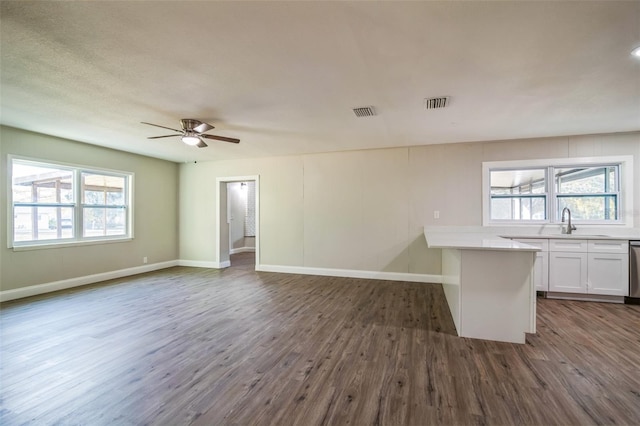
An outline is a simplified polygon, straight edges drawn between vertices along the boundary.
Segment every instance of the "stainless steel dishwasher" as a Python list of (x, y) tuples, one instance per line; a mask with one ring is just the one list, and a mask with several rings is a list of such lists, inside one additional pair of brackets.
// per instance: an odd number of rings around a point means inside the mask
[(640, 241), (629, 241), (629, 297), (624, 299), (626, 303), (635, 304), (640, 304)]

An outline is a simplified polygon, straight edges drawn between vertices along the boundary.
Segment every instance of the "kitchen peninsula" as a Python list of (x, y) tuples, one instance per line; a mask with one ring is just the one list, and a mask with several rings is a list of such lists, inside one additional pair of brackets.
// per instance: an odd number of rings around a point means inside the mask
[(535, 255), (539, 248), (512, 240), (482, 233), (470, 233), (450, 232), (437, 228), (425, 227), (424, 232), (428, 247), (442, 249), (442, 272), (444, 293), (451, 312), (456, 329), (460, 337), (465, 337), (525, 344), (526, 333), (536, 333), (536, 295), (533, 278), (533, 270)]

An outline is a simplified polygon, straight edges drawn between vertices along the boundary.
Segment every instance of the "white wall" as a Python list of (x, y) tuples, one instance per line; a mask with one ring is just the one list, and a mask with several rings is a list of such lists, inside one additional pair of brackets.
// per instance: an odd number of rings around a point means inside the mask
[[(178, 260), (178, 207), (177, 203), (178, 167), (175, 163), (127, 153), (6, 127), (0, 127), (0, 199), (2, 204), (0, 208), (0, 290), (5, 291), (141, 266), (146, 255), (150, 264)], [(7, 248), (7, 191), (10, 187), (7, 174), (7, 154), (18, 155), (37, 159), (134, 172), (134, 211), (135, 237), (132, 241), (71, 247), (17, 251)]]
[(249, 187), (255, 188), (255, 182), (228, 182), (227, 188), (230, 205), (229, 206), (229, 211), (231, 215), (229, 224), (230, 244), (231, 250), (255, 248), (255, 237), (249, 237), (245, 236), (247, 231), (246, 226), (247, 210), (249, 202), (255, 203), (255, 199), (252, 201), (249, 196)]
[[(215, 202), (217, 177), (247, 176), (258, 174), (250, 171), (260, 170), (261, 178), (260, 182), (261, 198), (260, 226), (266, 228), (261, 230), (261, 250), (267, 251), (262, 257), (263, 263), (283, 265), (301, 265), (303, 260), (302, 195), (303, 170), (301, 157), (282, 157), (251, 160), (180, 164), (180, 186), (179, 193), (180, 215), (179, 219), (181, 236), (179, 244), (180, 258), (184, 260), (211, 262), (216, 260)], [(204, 179), (198, 184), (200, 178)]]
[[(422, 226), (455, 225), (481, 226), (482, 222), (482, 161), (615, 155), (633, 155), (636, 181), (640, 175), (640, 132), (620, 134), (580, 136), (438, 145), (255, 159), (187, 164), (180, 164), (180, 259), (199, 261), (215, 261), (215, 178), (260, 174), (261, 229), (261, 264), (315, 268), (326, 268), (401, 273), (440, 274), (440, 251), (427, 249)], [(640, 228), (640, 185), (635, 185), (633, 213), (635, 226)], [(440, 219), (434, 219), (433, 210), (440, 211)]]
[(246, 208), (246, 200), (243, 196), (240, 182), (231, 182), (227, 184), (227, 191), (229, 203), (228, 209), (230, 213), (229, 224), (230, 246), (231, 249), (235, 249), (244, 247), (244, 219)]

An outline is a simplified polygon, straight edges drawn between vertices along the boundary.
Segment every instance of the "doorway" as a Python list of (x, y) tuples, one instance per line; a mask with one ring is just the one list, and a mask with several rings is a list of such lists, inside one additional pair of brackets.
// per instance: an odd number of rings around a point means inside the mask
[(247, 266), (251, 264), (254, 270), (259, 264), (260, 255), (259, 250), (260, 245), (259, 226), (259, 175), (245, 176), (223, 177), (217, 178), (216, 210), (217, 214), (216, 226), (217, 236), (216, 242), (218, 259), (217, 264), (219, 268), (225, 268), (235, 264)]

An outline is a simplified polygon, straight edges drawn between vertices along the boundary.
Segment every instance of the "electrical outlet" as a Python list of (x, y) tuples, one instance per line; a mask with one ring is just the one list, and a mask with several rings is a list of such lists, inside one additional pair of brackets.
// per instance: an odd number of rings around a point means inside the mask
[(434, 210), (433, 215), (434, 219), (439, 219), (440, 217), (440, 212), (438, 210)]
[(143, 257), (143, 264), (147, 264), (148, 263), (148, 259), (145, 255), (145, 257)]

